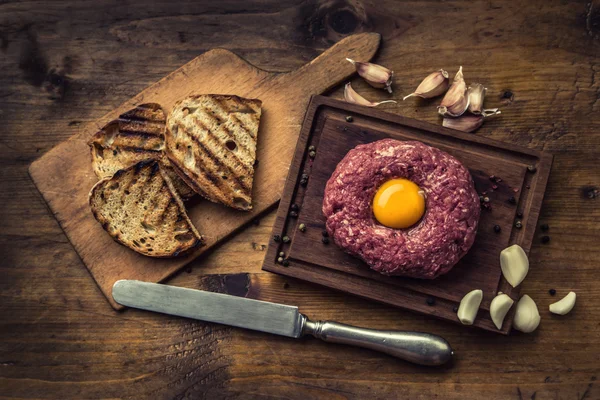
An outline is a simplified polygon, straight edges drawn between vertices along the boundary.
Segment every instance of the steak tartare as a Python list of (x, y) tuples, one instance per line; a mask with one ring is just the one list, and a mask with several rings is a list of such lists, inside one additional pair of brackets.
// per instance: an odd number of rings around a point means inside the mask
[[(374, 270), (386, 275), (397, 275), (417, 278), (432, 279), (448, 272), (468, 251), (474, 242), (480, 213), (480, 202), (469, 171), (455, 158), (440, 150), (416, 141), (400, 141), (392, 139), (385, 139), (376, 142), (360, 145), (349, 151), (336, 168), (326, 185), (323, 204), (323, 212), (326, 218), (326, 229), (337, 245), (350, 254), (361, 258)], [(379, 187), (387, 181), (395, 178), (405, 178), (417, 184), (425, 193), (425, 213), (419, 222), (407, 229), (393, 229), (382, 225), (373, 217), (372, 200)]]

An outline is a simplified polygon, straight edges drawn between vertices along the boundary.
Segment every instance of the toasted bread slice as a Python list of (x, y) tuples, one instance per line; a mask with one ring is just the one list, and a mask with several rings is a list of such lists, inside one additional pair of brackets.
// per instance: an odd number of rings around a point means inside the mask
[(120, 115), (118, 119), (110, 122), (94, 135), (89, 143), (92, 154), (92, 163), (94, 171), (100, 179), (108, 178), (114, 175), (117, 171), (128, 167), (145, 160), (162, 160), (165, 165), (165, 169), (171, 178), (178, 192), (184, 200), (194, 196), (193, 191), (172, 169), (167, 159), (163, 156), (165, 123), (165, 114), (159, 104), (149, 103), (138, 106)]
[(89, 201), (94, 216), (113, 239), (139, 253), (150, 257), (174, 257), (180, 255), (202, 243), (202, 238), (186, 214), (185, 208), (170, 179), (156, 159), (140, 162), (126, 169), (117, 171), (112, 177), (101, 180), (91, 189)]
[(165, 142), (165, 152), (175, 170), (195, 191), (211, 201), (223, 204), (241, 210), (250, 210), (252, 206), (252, 190), (258, 129), (260, 120), (262, 101), (255, 99), (246, 99), (231, 95), (199, 95), (186, 98), (175, 104), (167, 119), (167, 126)]

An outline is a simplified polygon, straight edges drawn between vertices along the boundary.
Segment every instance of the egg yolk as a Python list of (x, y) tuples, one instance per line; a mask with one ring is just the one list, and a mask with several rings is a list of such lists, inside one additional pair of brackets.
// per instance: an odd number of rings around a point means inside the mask
[(413, 182), (406, 179), (393, 179), (384, 183), (378, 190), (375, 195), (372, 206), (374, 215), (378, 222), (385, 226), (396, 229), (407, 228), (417, 223), (421, 218), (425, 211), (425, 201), (424, 192)]

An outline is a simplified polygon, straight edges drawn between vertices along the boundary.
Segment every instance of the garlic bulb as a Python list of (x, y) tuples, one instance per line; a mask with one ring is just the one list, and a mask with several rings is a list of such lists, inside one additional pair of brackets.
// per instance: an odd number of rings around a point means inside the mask
[(440, 95), (444, 93), (448, 90), (449, 84), (449, 76), (446, 70), (441, 69), (434, 72), (429, 75), (422, 81), (414, 92), (404, 97), (403, 100), (406, 100), (407, 98), (415, 96), (423, 98), (432, 98)]
[(465, 295), (462, 299), (460, 303), (457, 315), (461, 323), (465, 325), (471, 325), (473, 324), (480, 306), (483, 296), (482, 290), (473, 290)]
[(383, 66), (371, 63), (359, 62), (353, 60), (347, 57), (346, 60), (352, 63), (355, 67), (358, 74), (372, 86), (378, 88), (385, 88), (389, 93), (393, 92), (391, 87), (393, 75), (393, 71)]
[(358, 94), (351, 86), (349, 81), (345, 86), (344, 93), (344, 97), (346, 102), (352, 103), (369, 107), (373, 107), (377, 106), (381, 104), (390, 103), (397, 103), (393, 100), (387, 100), (379, 102), (371, 102), (367, 100), (363, 97)]
[(523, 281), (527, 274), (529, 269), (529, 264), (527, 256), (524, 251), (519, 245), (515, 244), (503, 250), (500, 254), (500, 263), (502, 272), (504, 277), (512, 287), (516, 287)]
[(438, 108), (438, 113), (443, 116), (458, 117), (462, 115), (467, 109), (469, 105), (469, 97), (467, 93), (467, 89), (462, 70), (462, 66), (461, 66), (447, 92)]
[(541, 319), (539, 313), (536, 303), (527, 295), (523, 295), (517, 304), (515, 314), (513, 321), (513, 327), (518, 330), (525, 333), (530, 333), (536, 330), (539, 325)]
[(491, 318), (497, 329), (501, 329), (504, 320), (506, 315), (514, 303), (514, 301), (508, 295), (499, 293), (492, 301), (490, 305), (490, 314)]
[(570, 312), (573, 308), (575, 304), (576, 300), (576, 292), (570, 292), (569, 294), (559, 301), (549, 305), (549, 311), (555, 314), (561, 315), (565, 315)]

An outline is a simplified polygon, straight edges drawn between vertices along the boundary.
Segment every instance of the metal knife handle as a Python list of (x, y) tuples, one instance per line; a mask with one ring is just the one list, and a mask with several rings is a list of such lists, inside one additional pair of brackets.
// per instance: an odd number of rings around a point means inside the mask
[(424, 333), (387, 330), (377, 330), (357, 327), (331, 321), (311, 321), (304, 316), (303, 334), (309, 334), (326, 342), (346, 344), (376, 350), (413, 363), (430, 366), (442, 365), (451, 360), (454, 354), (448, 342), (440, 336)]

